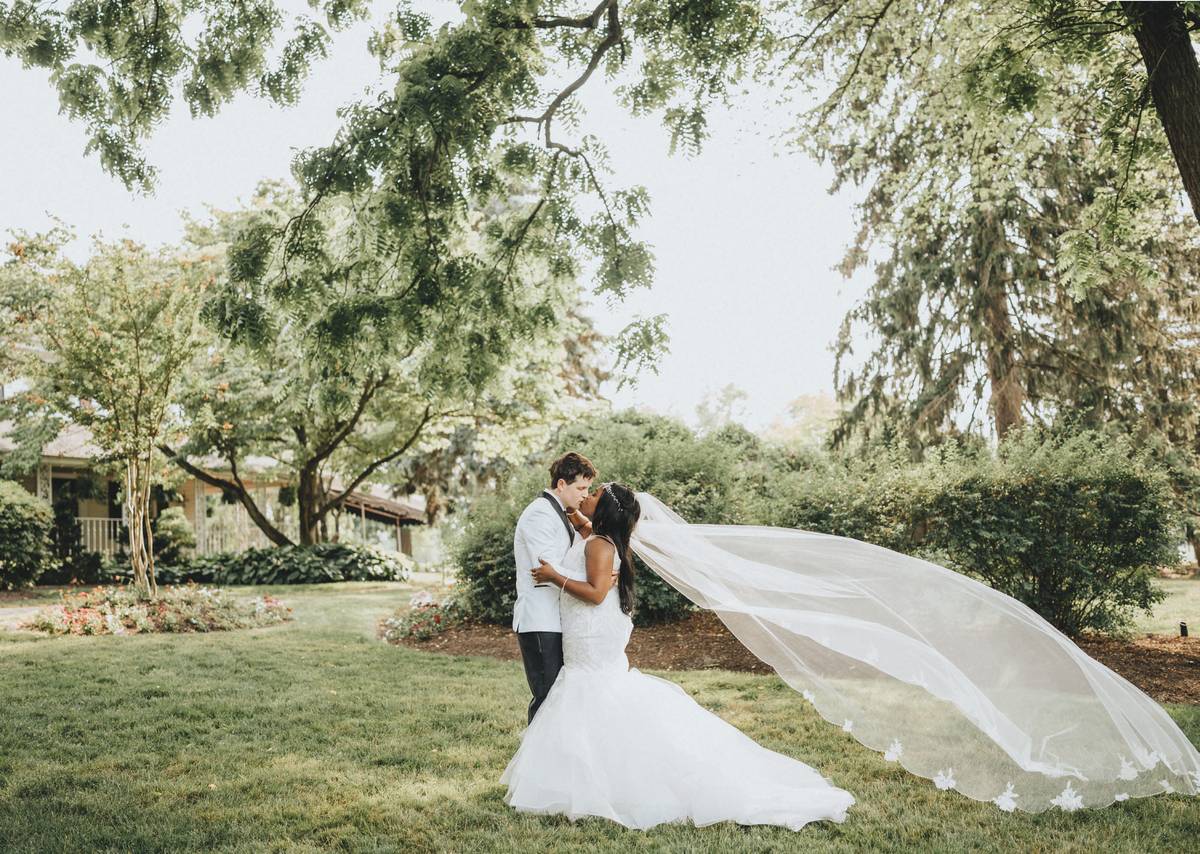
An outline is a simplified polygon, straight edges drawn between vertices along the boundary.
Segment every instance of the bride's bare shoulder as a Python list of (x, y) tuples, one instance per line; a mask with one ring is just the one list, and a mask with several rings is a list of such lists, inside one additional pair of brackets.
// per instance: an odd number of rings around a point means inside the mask
[(612, 554), (615, 550), (615, 546), (610, 540), (603, 536), (594, 534), (585, 539), (585, 553), (590, 555), (595, 554), (599, 556), (604, 556)]

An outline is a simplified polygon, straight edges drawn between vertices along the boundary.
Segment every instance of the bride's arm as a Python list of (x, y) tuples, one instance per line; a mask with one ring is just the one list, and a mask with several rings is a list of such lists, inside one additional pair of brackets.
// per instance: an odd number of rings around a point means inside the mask
[(587, 573), (587, 581), (567, 578), (544, 561), (537, 567), (532, 570), (535, 583), (540, 583), (548, 580), (560, 587), (563, 591), (591, 604), (598, 604), (603, 601), (618, 576), (611, 570), (615, 548), (610, 542), (599, 537), (591, 537), (585, 545), (585, 554)]

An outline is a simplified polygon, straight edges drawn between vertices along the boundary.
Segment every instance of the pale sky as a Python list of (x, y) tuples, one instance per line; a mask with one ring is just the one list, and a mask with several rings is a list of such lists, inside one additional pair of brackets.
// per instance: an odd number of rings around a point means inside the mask
[[(742, 421), (752, 428), (766, 427), (799, 395), (832, 391), (833, 357), (828, 348), (846, 311), (867, 287), (863, 271), (847, 283), (834, 269), (853, 234), (853, 190), (830, 197), (831, 170), (782, 149), (770, 136), (790, 120), (761, 90), (750, 90), (732, 110), (715, 109), (710, 117), (712, 136), (699, 157), (669, 156), (667, 135), (656, 118), (632, 119), (613, 104), (604, 80), (597, 76), (580, 92), (588, 109), (587, 127), (607, 141), (615, 173), (609, 180), (614, 186), (646, 185), (653, 203), (640, 235), (653, 246), (657, 269), (654, 287), (613, 308), (598, 302), (589, 311), (601, 332), (616, 333), (636, 315), (668, 313), (671, 350), (656, 375), (645, 375), (636, 389), (606, 389), (613, 402), (675, 414), (694, 422), (697, 403), (730, 382), (747, 392)], [(341, 123), (334, 112), (381, 78), (365, 47), (370, 23), (336, 35), (330, 58), (314, 67), (299, 105), (285, 110), (243, 95), (213, 119), (191, 119), (183, 102), (145, 146), (150, 161), (161, 170), (154, 197), (135, 197), (101, 170), (97, 157), (83, 157), (84, 128), (58, 114), (57, 97), (43, 72), (22, 70), (18, 61), (0, 56), (0, 91), (5, 92), (6, 128), (0, 136), (3, 189), (0, 199), (0, 232), (48, 229), (52, 213), (74, 227), (79, 237), (73, 254), (84, 255), (91, 235), (126, 236), (152, 246), (181, 238), (181, 210), (202, 214), (204, 206), (236, 207), (262, 178), (290, 178), (289, 163), (295, 149), (328, 143)], [(394, 6), (381, 2), (380, 15)]]

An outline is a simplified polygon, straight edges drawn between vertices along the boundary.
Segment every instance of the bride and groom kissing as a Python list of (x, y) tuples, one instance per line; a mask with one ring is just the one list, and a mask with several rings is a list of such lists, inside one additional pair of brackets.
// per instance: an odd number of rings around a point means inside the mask
[(514, 537), (517, 597), (512, 619), (532, 696), (520, 745), (499, 781), (508, 785), (505, 802), (521, 812), (604, 817), (631, 828), (646, 829), (662, 823), (690, 821), (699, 826), (729, 820), (744, 824), (777, 824), (797, 830), (814, 820), (844, 821), (855, 797), (831, 784), (810, 766), (764, 747), (698, 704), (680, 686), (630, 667), (625, 651), (633, 628), (631, 617), (635, 603), (635, 570), (630, 544), (642, 512), (638, 495), (621, 483), (604, 483), (593, 489), (597, 468), (585, 457), (572, 451), (550, 466), (550, 486), (528, 504), (518, 520)]
[(568, 453), (551, 464), (549, 486), (523, 510), (514, 535), (517, 598), (512, 619), (532, 696), (519, 747), (500, 777), (507, 804), (522, 812), (600, 817), (640, 830), (667, 822), (769, 824), (798, 830), (812, 820), (842, 822), (856, 798), (799, 760), (767, 749), (693, 700), (679, 685), (631, 668), (625, 652), (632, 631), (637, 587), (634, 557), (695, 605), (713, 611), (736, 638), (830, 724), (931, 784), (1010, 811), (1095, 808), (1158, 793), (1200, 794), (1200, 752), (1166, 711), (1142, 690), (1096, 661), (1024, 603), (957, 570), (853, 538), (800, 529), (746, 525), (690, 524), (654, 496), (611, 481), (596, 484), (596, 467), (579, 453)]

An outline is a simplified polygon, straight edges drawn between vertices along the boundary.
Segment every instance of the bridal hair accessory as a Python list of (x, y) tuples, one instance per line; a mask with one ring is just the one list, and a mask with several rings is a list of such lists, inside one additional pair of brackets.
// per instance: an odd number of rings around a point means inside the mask
[(619, 509), (623, 510), (625, 509), (611, 487), (612, 483), (604, 483), (604, 489), (607, 493), (616, 503)]

